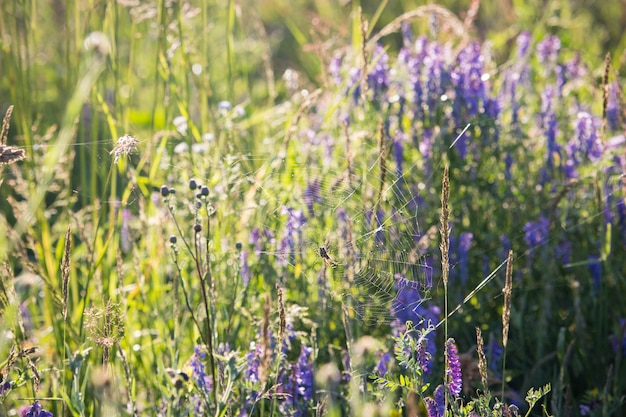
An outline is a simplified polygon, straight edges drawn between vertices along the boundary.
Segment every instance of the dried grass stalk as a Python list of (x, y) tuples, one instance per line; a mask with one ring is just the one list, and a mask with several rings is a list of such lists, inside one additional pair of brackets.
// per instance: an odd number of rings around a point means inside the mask
[(10, 122), (14, 106), (12, 104), (7, 110), (4, 118), (2, 124), (2, 129), (0, 135), (0, 165), (10, 164), (16, 162), (25, 158), (25, 152), (23, 149), (12, 146), (7, 146), (6, 144), (9, 130), (10, 126)]
[(487, 365), (486, 356), (484, 352), (484, 342), (480, 328), (476, 327), (477, 350), (478, 356), (478, 367), (481, 378), (481, 380), (483, 387), (485, 393), (488, 389), (488, 382)]
[(509, 328), (510, 320), (511, 300), (512, 286), (512, 271), (513, 251), (510, 249), (507, 261), (506, 275), (505, 282), (505, 286), (503, 290), (504, 296), (504, 304), (502, 316), (503, 330), (502, 329), (503, 343), (503, 348), (506, 350), (508, 339)]
[(449, 222), (450, 213), (449, 206), (449, 194), (450, 190), (449, 177), (449, 169), (447, 164), (444, 169), (444, 174), (442, 182), (442, 194), (441, 196), (442, 210), (440, 218), (440, 230), (441, 240), (440, 247), (441, 253), (442, 273), (443, 283), (447, 288), (449, 269), (449, 237), (450, 233)]
[(65, 241), (64, 252), (62, 261), (61, 265), (62, 287), (62, 311), (64, 322), (67, 318), (67, 311), (68, 291), (70, 276), (70, 263), (71, 241), (71, 229), (69, 225), (68, 226), (65, 237)]

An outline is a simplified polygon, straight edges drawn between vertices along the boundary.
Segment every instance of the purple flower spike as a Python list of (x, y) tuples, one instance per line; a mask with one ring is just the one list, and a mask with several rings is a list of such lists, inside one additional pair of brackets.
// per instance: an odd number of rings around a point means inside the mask
[(309, 360), (309, 357), (313, 350), (314, 349), (302, 345), (300, 354), (295, 369), (295, 380), (297, 387), (297, 391), (302, 401), (308, 401), (313, 399), (314, 388), (313, 383), (314, 376), (313, 375), (312, 364)]
[(422, 339), (419, 343), (416, 354), (418, 363), (424, 374), (430, 374), (430, 368), (431, 354), (427, 351), (428, 343), (428, 339)]
[(446, 370), (447, 387), (453, 396), (458, 397), (462, 388), (462, 382), (461, 367), (459, 359), (458, 351), (453, 338), (449, 338), (445, 346)]

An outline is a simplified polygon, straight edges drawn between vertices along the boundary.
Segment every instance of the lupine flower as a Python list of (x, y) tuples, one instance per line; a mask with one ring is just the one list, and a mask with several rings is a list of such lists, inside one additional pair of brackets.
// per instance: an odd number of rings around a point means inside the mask
[(550, 225), (548, 219), (541, 214), (539, 220), (535, 222), (530, 222), (526, 223), (523, 229), (525, 233), (524, 239), (529, 248), (533, 249), (541, 245), (547, 241), (549, 230)]
[(22, 409), (21, 409), (19, 413), (20, 417), (53, 417), (53, 414), (50, 412), (45, 410), (37, 400), (33, 404)]
[(445, 345), (446, 373), (447, 386), (451, 394), (456, 397), (461, 393), (462, 385), (461, 365), (460, 365), (458, 352), (453, 338), (449, 338)]

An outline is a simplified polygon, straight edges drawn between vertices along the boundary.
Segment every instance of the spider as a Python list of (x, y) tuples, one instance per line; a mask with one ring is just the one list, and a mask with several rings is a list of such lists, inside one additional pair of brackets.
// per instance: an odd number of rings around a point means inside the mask
[(332, 268), (336, 268), (338, 265), (336, 261), (331, 257), (327, 248), (327, 244), (323, 245), (325, 246), (320, 246), (319, 249), (319, 255), (323, 260), (328, 267)]

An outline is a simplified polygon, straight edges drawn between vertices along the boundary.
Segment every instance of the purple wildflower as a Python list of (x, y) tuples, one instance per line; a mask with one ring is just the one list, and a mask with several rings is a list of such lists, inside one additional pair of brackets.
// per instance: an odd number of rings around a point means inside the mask
[(373, 370), (373, 372), (381, 376), (385, 376), (388, 372), (388, 369), (392, 359), (392, 353), (379, 351), (377, 353), (379, 360)]
[(301, 402), (306, 402), (312, 400), (314, 392), (312, 362), (308, 359), (313, 350), (314, 349), (301, 345), (301, 352), (295, 367), (295, 372), (294, 377), (297, 388), (298, 398)]
[(615, 81), (609, 84), (607, 108), (606, 109), (606, 113), (608, 125), (610, 130), (616, 130), (620, 128), (619, 117), (620, 110), (619, 107), (619, 84)]
[[(457, 60), (457, 66), (451, 73), (451, 80), (456, 92), (456, 99), (454, 102), (454, 107), (463, 106), (469, 115), (477, 115), (480, 110), (480, 102), (484, 103), (486, 96), (486, 87), (483, 80), (484, 64), (485, 58), (483, 54), (479, 43), (473, 42), (459, 53)], [(457, 107), (456, 118), (461, 116), (459, 109)]]
[(434, 397), (438, 412), (440, 416), (444, 416), (445, 414), (445, 389), (443, 385), (438, 385), (434, 392)]
[(240, 254), (240, 262), (241, 274), (244, 287), (247, 287), (251, 277), (251, 273), (250, 268), (248, 261), (248, 255), (249, 255), (247, 250), (243, 250)]
[(536, 47), (536, 51), (539, 62), (544, 63), (550, 63), (554, 64), (556, 61), (561, 47), (561, 43), (559, 38), (553, 35), (549, 34), (543, 40), (538, 43)]
[(342, 53), (337, 52), (332, 58), (330, 62), (328, 70), (329, 74), (333, 80), (336, 85), (341, 85), (342, 79), (341, 70), (341, 66), (343, 59)]
[(0, 398), (4, 397), (10, 390), (12, 388), (12, 384), (8, 379), (3, 382), (0, 383)]
[(53, 417), (53, 414), (50, 412), (45, 410), (37, 400), (33, 404), (22, 409), (21, 409), (19, 413), (20, 417)]
[(419, 282), (413, 281), (400, 274), (395, 274), (394, 278), (396, 281), (395, 288), (397, 291), (396, 297), (392, 300), (391, 310), (392, 314), (401, 321), (402, 325), (403, 324), (410, 320), (414, 323), (419, 323), (424, 319), (419, 313), (425, 310), (421, 306), (424, 301), (421, 291), (421, 286)]
[(530, 32), (528, 31), (524, 31), (517, 37), (516, 41), (517, 49), (517, 57), (519, 58), (523, 58), (526, 54), (530, 45)]
[(128, 253), (131, 249), (131, 241), (129, 225), (130, 221), (132, 217), (132, 214), (130, 210), (125, 207), (122, 211), (122, 223), (120, 233), (121, 248), (123, 253)]
[(281, 255), (278, 263), (282, 266), (292, 263), (296, 253), (296, 248), (298, 244), (302, 243), (303, 227), (306, 222), (306, 218), (301, 210), (297, 210), (287, 207), (283, 207), (283, 214), (287, 214), (286, 228), (283, 237), (279, 242), (277, 248), (277, 253)]
[(434, 398), (428, 397), (424, 400), (428, 415), (428, 417), (444, 417), (445, 413), (445, 389), (443, 385), (439, 385), (435, 390), (433, 394)]
[(208, 396), (211, 391), (212, 387), (212, 383), (211, 378), (207, 375), (205, 371), (205, 367), (202, 361), (206, 356), (206, 353), (202, 350), (201, 346), (196, 346), (194, 349), (194, 354), (191, 360), (190, 365), (192, 369), (192, 375), (199, 389), (203, 394)]
[(571, 260), (572, 244), (570, 241), (564, 241), (556, 246), (555, 251), (555, 258), (560, 261), (561, 265), (569, 264)]
[(418, 148), (421, 155), (424, 161), (426, 161), (424, 175), (430, 175), (432, 155), (433, 153), (434, 133), (434, 129), (424, 129), (424, 130), (418, 144)]
[(610, 340), (614, 353), (617, 354), (621, 351), (622, 356), (626, 356), (626, 318), (623, 317), (619, 319), (619, 327), (618, 331), (610, 337)]
[(304, 192), (304, 200), (308, 210), (310, 216), (314, 216), (314, 204), (318, 204), (322, 202), (320, 191), (321, 188), (319, 179), (316, 179), (308, 184)]
[(574, 123), (574, 127), (579, 147), (584, 150), (585, 153), (591, 162), (596, 162), (602, 157), (603, 149), (602, 143), (597, 134), (597, 126), (598, 124), (590, 114), (586, 112), (578, 112), (576, 120)]
[(487, 359), (489, 368), (493, 371), (499, 376), (501, 376), (500, 371), (501, 371), (500, 364), (504, 350), (497, 339), (498, 338), (492, 337), (489, 344), (485, 348), (485, 352)]
[(422, 370), (423, 374), (429, 374), (431, 370), (430, 368), (431, 360), (431, 354), (427, 351), (428, 340), (425, 338), (421, 338), (418, 343), (416, 355), (417, 361), (419, 365)]
[(533, 249), (543, 244), (547, 241), (549, 230), (549, 220), (545, 217), (542, 214), (537, 222), (530, 222), (526, 223), (523, 229), (525, 233), (524, 239), (529, 248)]
[(437, 405), (433, 398), (429, 397), (428, 397), (424, 399), (425, 405), (427, 412), (428, 417), (442, 417), (438, 410)]
[(504, 235), (501, 235), (499, 239), (500, 241), (501, 247), (498, 251), (498, 256), (501, 260), (507, 257), (509, 252), (512, 247), (511, 242), (507, 235), (503, 234)]
[(373, 65), (367, 75), (367, 80), (369, 88), (373, 91), (373, 99), (376, 101), (380, 100), (388, 88), (390, 83), (389, 70), (388, 62), (389, 58), (387, 53), (381, 45), (376, 45), (372, 60), (373, 60)]
[(593, 283), (593, 295), (596, 296), (598, 295), (601, 282), (602, 270), (602, 266), (601, 261), (599, 257), (594, 255), (588, 258), (589, 266), (589, 270), (591, 274)]
[(469, 260), (469, 249), (471, 245), (473, 237), (473, 234), (469, 232), (465, 232), (460, 234), (458, 245), (458, 258), (460, 266), (459, 269), (459, 273), (461, 281), (464, 285), (467, 282), (469, 274), (469, 266), (468, 268)]
[(404, 144), (403, 144), (406, 140), (406, 136), (402, 131), (398, 131), (395, 136), (392, 146), (394, 159), (396, 164), (396, 174), (398, 178), (403, 178), (403, 168), (404, 148)]
[(626, 203), (624, 199), (620, 197), (616, 204), (616, 209), (618, 217), (618, 224), (621, 238), (623, 243), (626, 243)]
[(247, 380), (254, 384), (260, 381), (259, 374), (259, 367), (261, 362), (262, 350), (262, 346), (258, 344), (253, 341), (250, 344), (249, 350), (245, 357), (247, 364), (245, 369), (244, 374)]
[(449, 338), (445, 345), (446, 373), (447, 386), (450, 392), (453, 396), (458, 397), (462, 389), (462, 385), (461, 364), (460, 366), (458, 351), (453, 338)]
[(570, 61), (565, 64), (565, 70), (566, 78), (570, 81), (575, 81), (581, 79), (587, 75), (587, 69), (583, 62), (582, 62), (580, 53), (577, 53)]
[(558, 132), (558, 123), (554, 110), (555, 96), (556, 92), (554, 86), (547, 86), (541, 96), (541, 110), (542, 128), (546, 137), (547, 143), (547, 172), (544, 170), (544, 178), (542, 178), (543, 183), (547, 182), (550, 178), (548, 177), (552, 172), (555, 167), (554, 165), (555, 159), (558, 160), (562, 150), (556, 140)]

